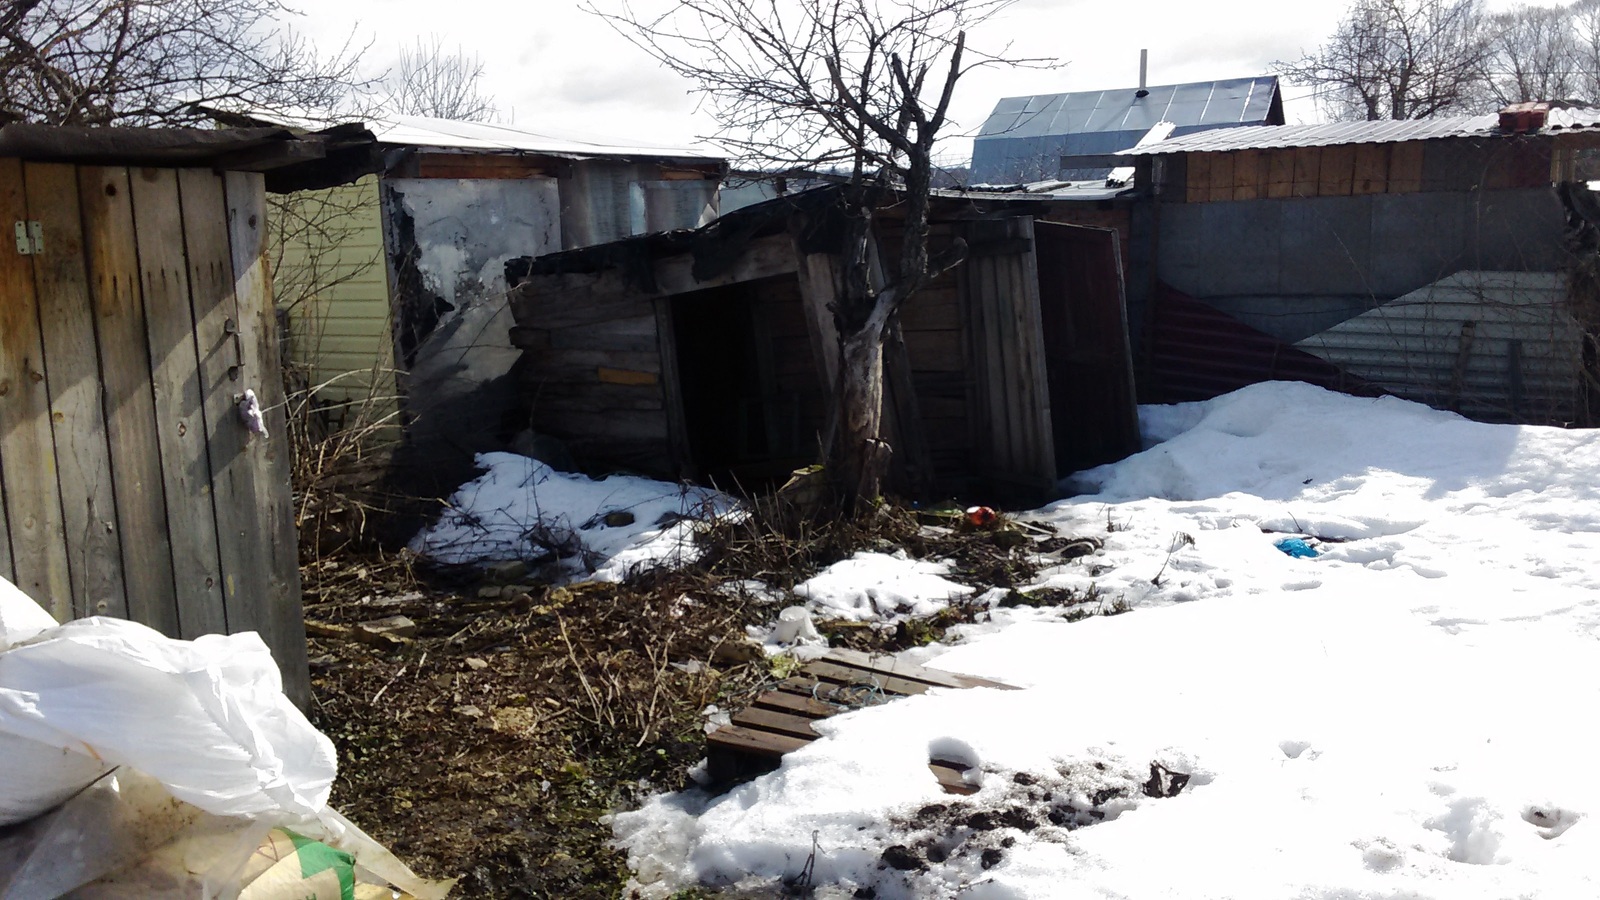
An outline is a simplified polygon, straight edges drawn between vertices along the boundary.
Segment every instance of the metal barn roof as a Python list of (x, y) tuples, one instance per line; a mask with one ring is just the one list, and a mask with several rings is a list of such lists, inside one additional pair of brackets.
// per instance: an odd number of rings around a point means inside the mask
[[(1426, 119), (1341, 122), (1304, 125), (1269, 125), (1207, 131), (1173, 138), (1157, 144), (1120, 151), (1119, 156), (1160, 155), (1193, 152), (1220, 152), (1238, 150), (1328, 146), (1348, 144), (1388, 143), (1447, 138), (1504, 136), (1498, 114), (1440, 117)], [(1549, 109), (1542, 132), (1600, 128), (1600, 109), (1594, 108)]]
[(1159, 122), (1172, 122), (1176, 136), (1207, 130), (1283, 122), (1282, 103), (1276, 75), (1215, 81), (1001, 99), (974, 141), (973, 177), (976, 182), (996, 184), (1036, 181), (1045, 178), (1102, 178), (1111, 167), (1094, 166), (1092, 171), (1060, 171), (1060, 157), (1109, 155), (1132, 147)]

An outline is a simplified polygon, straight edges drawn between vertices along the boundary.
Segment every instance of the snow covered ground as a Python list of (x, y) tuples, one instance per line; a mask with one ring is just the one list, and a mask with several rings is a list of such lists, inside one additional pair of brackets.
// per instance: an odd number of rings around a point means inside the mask
[[(613, 821), (644, 897), (664, 897), (692, 884), (767, 886), (800, 879), (809, 862), (816, 897), (977, 898), (1590, 898), (1600, 896), (1600, 778), (1595, 760), (1600, 727), (1600, 433), (1478, 424), (1402, 400), (1350, 398), (1300, 384), (1263, 384), (1202, 404), (1143, 410), (1148, 451), (1074, 479), (1082, 495), (1032, 513), (1068, 533), (1104, 537), (1105, 551), (1043, 573), (1040, 586), (1094, 588), (1133, 605), (1134, 613), (1068, 624), (1039, 609), (999, 610), (956, 643), (921, 653), (933, 666), (1000, 679), (1024, 691), (944, 690), (822, 721), (826, 737), (788, 756), (779, 770), (713, 799), (696, 792), (663, 795)], [(965, 760), (983, 770), (981, 791), (968, 799), (943, 795), (926, 765), (930, 755)], [(899, 581), (892, 611), (946, 600)], [(1321, 555), (1294, 559), (1273, 546), (1287, 536), (1305, 536)]]
[(509, 452), (478, 454), (476, 461), (486, 474), (462, 486), (449, 500), (443, 516), (411, 541), (411, 550), (443, 564), (476, 564), (506, 560), (553, 561), (569, 578), (619, 581), (636, 567), (683, 560), (691, 556), (693, 520), (725, 513), (733, 507), (729, 498), (716, 492), (634, 476), (616, 475), (596, 481), (580, 474), (558, 472), (536, 460)]

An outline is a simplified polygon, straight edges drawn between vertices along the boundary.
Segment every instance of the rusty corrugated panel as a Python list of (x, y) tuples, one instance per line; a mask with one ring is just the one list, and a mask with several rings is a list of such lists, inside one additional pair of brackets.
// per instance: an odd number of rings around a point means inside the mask
[(1300, 381), (1365, 397), (1385, 392), (1335, 365), (1247, 325), (1230, 316), (1162, 284), (1156, 303), (1153, 334), (1152, 383), (1145, 385), (1145, 402), (1166, 403), (1206, 400), (1255, 383), (1276, 380)]
[(1562, 424), (1576, 419), (1580, 400), (1581, 329), (1566, 310), (1564, 278), (1557, 272), (1497, 272), (1461, 271), (1302, 341), (1295, 345), (1395, 394), (1486, 421)]

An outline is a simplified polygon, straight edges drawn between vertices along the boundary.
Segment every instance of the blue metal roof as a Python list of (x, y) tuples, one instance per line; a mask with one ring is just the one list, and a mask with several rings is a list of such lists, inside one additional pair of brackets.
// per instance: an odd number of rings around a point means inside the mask
[(1150, 128), (1163, 121), (1175, 123), (1174, 137), (1217, 128), (1284, 123), (1277, 76), (1260, 77), (1109, 90), (1001, 99), (974, 141), (973, 180), (978, 183), (1005, 184), (1056, 178), (1103, 178), (1110, 167), (1061, 171), (1060, 157), (1107, 155), (1133, 147)]

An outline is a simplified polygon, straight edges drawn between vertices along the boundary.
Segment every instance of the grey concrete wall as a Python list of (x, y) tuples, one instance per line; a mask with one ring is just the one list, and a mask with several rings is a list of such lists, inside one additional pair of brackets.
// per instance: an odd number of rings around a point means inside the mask
[(1549, 271), (1563, 266), (1563, 210), (1553, 193), (1546, 188), (1196, 203), (1163, 203), (1160, 210), (1157, 268), (1161, 281), (1286, 341), (1297, 341), (1460, 270)]

